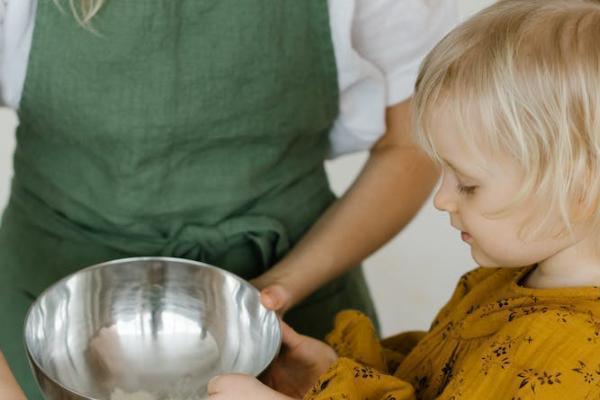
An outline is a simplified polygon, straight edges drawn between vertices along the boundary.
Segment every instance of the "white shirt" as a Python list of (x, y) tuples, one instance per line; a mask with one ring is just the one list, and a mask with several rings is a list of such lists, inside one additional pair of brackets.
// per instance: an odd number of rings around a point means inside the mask
[[(385, 108), (406, 99), (411, 96), (420, 63), (427, 52), (459, 21), (456, 0), (328, 0), (332, 37), (338, 71), (338, 84), (340, 92), (340, 113), (330, 134), (332, 157), (369, 148), (385, 133)], [(33, 33), (37, 0), (0, 0), (0, 105), (17, 110), (21, 99)]]

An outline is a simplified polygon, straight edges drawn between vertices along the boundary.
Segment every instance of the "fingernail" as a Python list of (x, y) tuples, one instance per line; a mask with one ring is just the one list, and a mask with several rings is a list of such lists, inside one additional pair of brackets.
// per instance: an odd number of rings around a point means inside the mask
[(280, 307), (279, 301), (271, 299), (269, 303), (270, 303), (270, 308), (274, 310), (278, 310)]
[(269, 291), (264, 291), (262, 294), (261, 298), (262, 302), (266, 307), (271, 308), (272, 308), (274, 304), (274, 300), (273, 299), (271, 296)]

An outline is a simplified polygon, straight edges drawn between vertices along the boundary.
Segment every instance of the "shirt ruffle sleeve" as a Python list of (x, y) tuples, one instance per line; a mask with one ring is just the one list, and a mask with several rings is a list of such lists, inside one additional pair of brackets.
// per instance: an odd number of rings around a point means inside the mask
[[(326, 340), (336, 351), (340, 358), (320, 380), (306, 396), (306, 400), (368, 399), (397, 400), (414, 400), (414, 390), (410, 384), (392, 375), (407, 353), (383, 346), (370, 319), (358, 311), (349, 310), (339, 313), (336, 318), (334, 330), (327, 336)], [(395, 348), (409, 351), (421, 335), (416, 333), (409, 333), (394, 337), (386, 342)]]
[(362, 364), (347, 358), (340, 358), (309, 392), (303, 400), (362, 400), (366, 399), (373, 400), (416, 400), (413, 387), (408, 383), (390, 375), (384, 374), (371, 367)]
[(326, 342), (334, 349), (339, 356), (349, 358), (384, 373), (393, 374), (406, 356), (425, 334), (425, 332), (406, 332), (381, 341), (371, 320), (359, 311), (348, 310), (339, 313), (336, 317), (334, 330), (326, 338)]

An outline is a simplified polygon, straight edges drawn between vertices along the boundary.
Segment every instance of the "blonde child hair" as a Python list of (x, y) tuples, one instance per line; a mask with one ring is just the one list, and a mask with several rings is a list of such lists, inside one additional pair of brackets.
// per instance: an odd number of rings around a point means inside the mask
[[(508, 155), (525, 173), (522, 189), (512, 205), (532, 196), (548, 206), (537, 210), (531, 218), (541, 221), (558, 212), (569, 231), (574, 222), (589, 221), (596, 232), (600, 230), (600, 55), (600, 0), (502, 0), (494, 7), (482, 11), (477, 18), (469, 20), (442, 40), (424, 61), (416, 85), (414, 124), (417, 139), (430, 156), (439, 161), (432, 133), (432, 119), (443, 107), (454, 118), (458, 132), (467, 143), (473, 143), (491, 157), (499, 152)], [(533, 235), (549, 228), (542, 223), (526, 228)]]

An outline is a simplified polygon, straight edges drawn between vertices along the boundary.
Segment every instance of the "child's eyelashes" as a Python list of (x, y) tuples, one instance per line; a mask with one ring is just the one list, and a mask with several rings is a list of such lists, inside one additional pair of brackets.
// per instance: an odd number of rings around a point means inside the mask
[(477, 186), (466, 186), (459, 183), (457, 185), (457, 189), (459, 193), (466, 195), (473, 195), (475, 192), (477, 188)]

